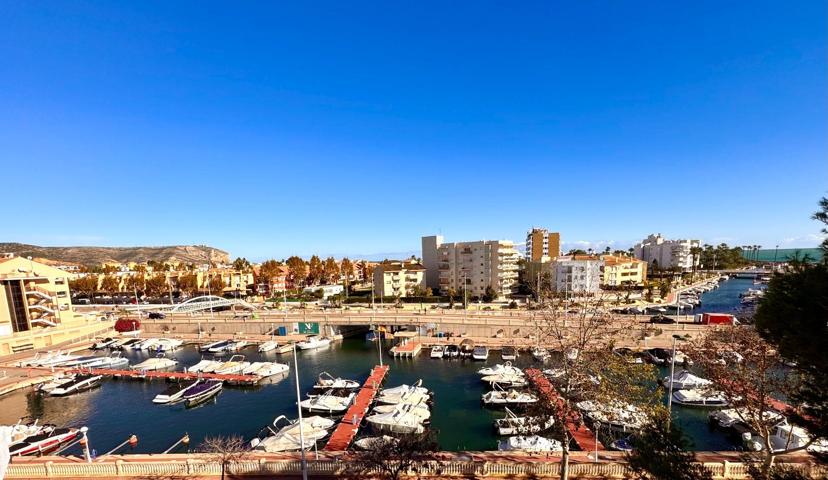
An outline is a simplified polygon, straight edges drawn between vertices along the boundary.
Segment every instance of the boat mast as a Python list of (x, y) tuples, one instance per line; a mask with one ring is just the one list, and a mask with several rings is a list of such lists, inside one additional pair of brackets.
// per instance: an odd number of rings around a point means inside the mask
[(307, 467), (305, 450), (304, 431), (303, 426), (302, 409), (300, 403), (300, 392), (298, 366), (298, 360), (296, 346), (296, 341), (293, 344), (294, 368), (297, 399), (297, 406), (300, 436), (301, 454), (302, 476), (303, 480), (307, 480)]

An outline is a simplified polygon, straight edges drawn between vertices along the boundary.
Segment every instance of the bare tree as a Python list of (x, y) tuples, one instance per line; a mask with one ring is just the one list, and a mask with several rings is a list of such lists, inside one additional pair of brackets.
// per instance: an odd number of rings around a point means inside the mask
[(348, 463), (346, 474), (348, 477), (357, 479), (378, 477), (390, 480), (396, 480), (414, 473), (418, 478), (423, 465), (428, 462), (434, 461), (434, 454), (439, 448), (434, 431), (428, 431), (422, 434), (403, 435), (397, 438), (389, 437), (380, 437), (372, 444), (370, 449), (354, 452), (352, 461)]
[(245, 458), (250, 452), (248, 446), (241, 436), (232, 435), (230, 436), (222, 436), (206, 437), (200, 446), (199, 451), (207, 455), (213, 461), (220, 463), (221, 467), (221, 479), (224, 480), (226, 472), (228, 466), (239, 462)]

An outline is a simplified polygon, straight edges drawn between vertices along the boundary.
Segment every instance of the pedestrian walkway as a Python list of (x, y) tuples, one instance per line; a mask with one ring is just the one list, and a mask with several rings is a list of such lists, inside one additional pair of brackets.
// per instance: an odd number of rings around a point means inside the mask
[(387, 365), (376, 366), (372, 369), (371, 373), (358, 393), (353, 403), (344, 416), (330, 438), (323, 450), (328, 451), (343, 451), (348, 448), (359, 430), (359, 426), (372, 403), (389, 369)]

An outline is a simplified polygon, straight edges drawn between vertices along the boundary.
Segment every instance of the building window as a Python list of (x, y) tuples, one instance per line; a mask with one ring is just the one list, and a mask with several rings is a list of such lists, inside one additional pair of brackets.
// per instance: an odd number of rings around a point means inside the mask
[(8, 305), (13, 331), (18, 332), (26, 331), (30, 330), (26, 314), (23, 292), (20, 282), (16, 281), (6, 282), (6, 295), (9, 300)]

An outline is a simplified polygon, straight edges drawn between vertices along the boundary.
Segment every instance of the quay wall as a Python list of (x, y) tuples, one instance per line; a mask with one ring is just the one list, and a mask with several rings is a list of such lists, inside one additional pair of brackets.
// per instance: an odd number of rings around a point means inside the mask
[[(89, 463), (77, 458), (52, 457), (32, 458), (15, 458), (9, 466), (5, 478), (11, 479), (94, 478), (103, 479), (132, 478), (221, 478), (221, 465), (218, 459), (207, 455), (168, 454), (164, 455), (131, 455), (103, 457)], [(558, 458), (520, 454), (503, 455), (497, 452), (466, 452), (427, 462), (415, 473), (410, 471), (408, 476), (423, 478), (529, 478), (558, 477), (560, 465)], [(227, 466), (227, 473), (234, 477), (280, 477), (301, 475), (301, 462), (297, 455), (276, 455), (251, 453), (246, 457)], [(610, 456), (595, 464), (584, 456), (572, 455), (570, 469), (571, 478), (624, 478), (627, 474), (624, 462)], [(308, 474), (313, 477), (338, 477), (353, 471), (354, 460), (348, 458), (344, 451), (315, 458), (312, 454), (307, 462)], [(722, 459), (699, 461), (718, 479), (747, 479), (747, 464)], [(812, 477), (828, 474), (828, 469), (806, 459), (792, 462), (781, 462)]]

